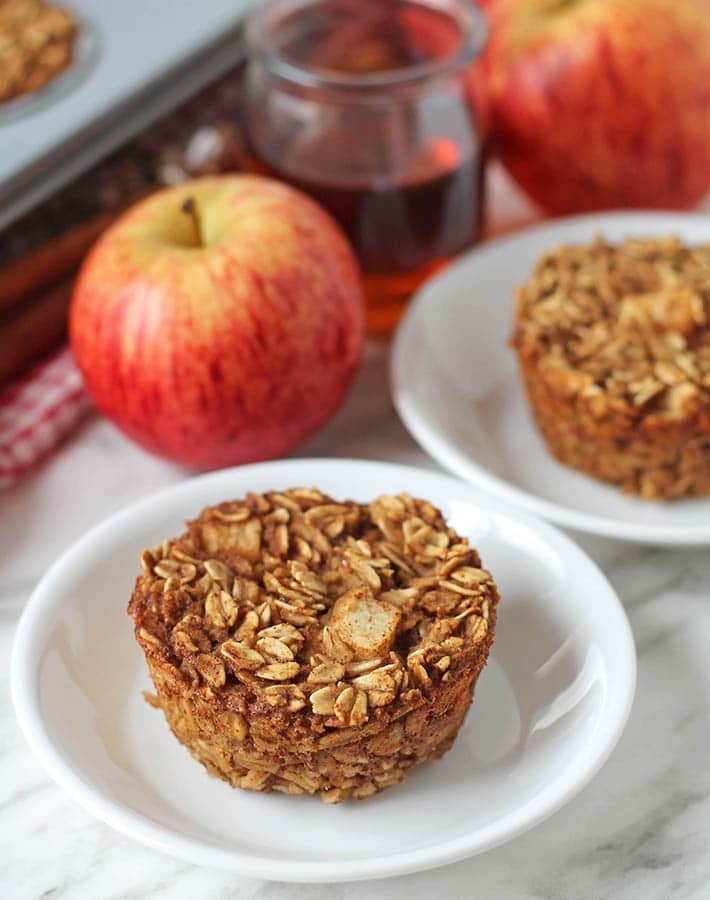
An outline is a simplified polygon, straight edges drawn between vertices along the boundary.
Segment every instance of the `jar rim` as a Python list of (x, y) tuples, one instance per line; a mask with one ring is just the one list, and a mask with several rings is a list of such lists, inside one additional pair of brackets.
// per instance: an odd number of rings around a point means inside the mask
[(364, 72), (347, 72), (301, 63), (287, 57), (277, 45), (271, 32), (290, 16), (311, 6), (315, 6), (324, 0), (270, 0), (253, 9), (248, 17), (245, 28), (246, 47), (249, 58), (259, 57), (271, 74), (303, 87), (326, 88), (350, 92), (357, 91), (371, 92), (385, 88), (412, 86), (439, 77), (453, 74), (467, 67), (479, 56), (488, 36), (488, 27), (485, 17), (472, 0), (405, 0), (411, 4), (449, 15), (455, 22), (461, 36), (460, 42), (452, 52), (442, 57), (388, 70)]

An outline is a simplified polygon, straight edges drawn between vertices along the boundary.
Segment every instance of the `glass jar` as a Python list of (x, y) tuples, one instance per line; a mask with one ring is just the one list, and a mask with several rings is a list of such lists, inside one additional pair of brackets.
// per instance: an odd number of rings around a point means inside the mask
[(481, 230), (483, 143), (476, 116), (476, 83), (470, 67), (484, 44), (485, 25), (472, 0), (275, 0), (253, 11), (247, 25), (248, 62), (245, 83), (244, 124), (249, 169), (277, 177), (307, 192), (333, 214), (348, 235), (362, 265), (370, 331), (389, 332), (394, 326), (408, 297), (424, 278), (477, 240)]

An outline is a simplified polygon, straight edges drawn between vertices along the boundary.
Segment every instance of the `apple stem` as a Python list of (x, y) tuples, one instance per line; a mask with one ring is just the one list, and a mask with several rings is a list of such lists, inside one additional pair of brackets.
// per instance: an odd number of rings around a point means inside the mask
[(562, 13), (575, 6), (578, 5), (578, 0), (546, 0), (542, 7), (543, 11), (552, 14)]
[(201, 222), (196, 202), (193, 196), (188, 196), (183, 203), (180, 210), (191, 218), (194, 228), (196, 239), (196, 246), (203, 246), (201, 226)]

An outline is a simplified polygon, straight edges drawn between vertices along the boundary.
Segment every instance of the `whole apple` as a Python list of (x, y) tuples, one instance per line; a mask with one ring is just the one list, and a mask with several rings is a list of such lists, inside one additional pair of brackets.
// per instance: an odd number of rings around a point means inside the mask
[(83, 266), (73, 296), (70, 313), (70, 340), (89, 392), (98, 409), (145, 448), (190, 467), (205, 469), (276, 457), (294, 448), (331, 416), (341, 402), (357, 368), (364, 336), (364, 306), (356, 260), (338, 226), (318, 205), (297, 190), (257, 176), (231, 175), (204, 178), (156, 193), (127, 212), (100, 239)]
[(485, 5), (492, 32), (483, 63), (487, 79), (494, 147), (516, 182), (545, 209), (557, 213), (616, 207), (688, 207), (710, 190), (710, 0), (491, 0)]

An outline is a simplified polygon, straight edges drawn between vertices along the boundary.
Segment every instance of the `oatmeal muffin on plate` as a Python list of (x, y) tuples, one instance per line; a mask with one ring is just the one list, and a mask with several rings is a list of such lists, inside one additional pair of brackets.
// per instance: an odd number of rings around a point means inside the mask
[(518, 289), (513, 340), (532, 412), (549, 450), (560, 462), (647, 499), (669, 499), (710, 493), (710, 244), (689, 247), (673, 236), (668, 238), (627, 240), (615, 247), (598, 238), (586, 245), (560, 247), (540, 258), (530, 279)]
[(380, 497), (369, 504), (338, 502), (311, 488), (249, 496), (205, 509), (184, 534), (142, 554), (142, 569), (128, 607), (158, 695), (151, 701), (163, 711), (174, 734), (210, 772), (235, 786), (260, 791), (319, 794), (328, 802), (363, 798), (402, 781), (409, 769), (444, 754), (452, 744), (471, 703), (476, 681), (487, 660), (494, 634), (498, 591), (475, 550), (452, 530), (431, 503), (405, 495)]

